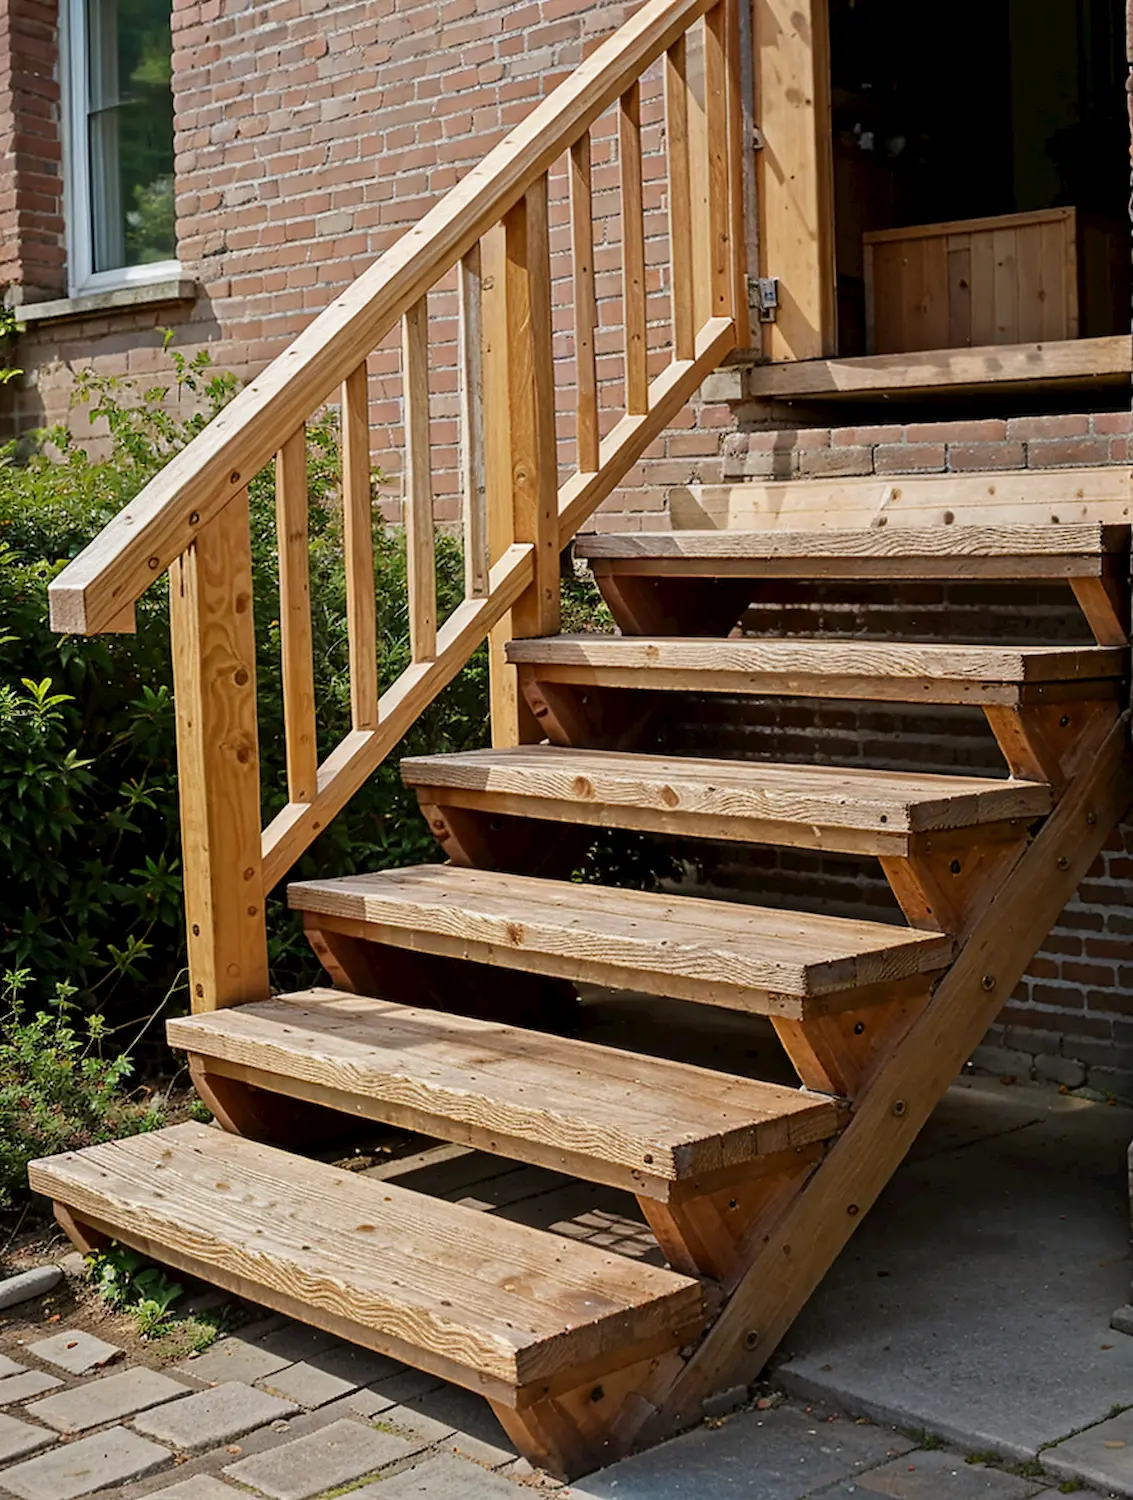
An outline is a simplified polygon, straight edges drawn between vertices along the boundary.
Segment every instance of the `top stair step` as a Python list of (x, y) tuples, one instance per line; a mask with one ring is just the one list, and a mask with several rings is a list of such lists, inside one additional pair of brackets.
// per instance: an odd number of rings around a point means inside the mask
[(770, 530), (750, 531), (725, 530), (586, 535), (575, 539), (576, 554), (590, 560), (596, 573), (654, 576), (710, 576), (877, 579), (972, 578), (997, 579), (1101, 577), (1129, 555), (1130, 529), (1127, 525), (1070, 524), (1066, 525), (952, 526), (885, 526), (842, 530), (820, 529), (799, 532)]
[(538, 1398), (547, 1381), (560, 1383), (606, 1359), (614, 1367), (684, 1343), (704, 1325), (700, 1284), (677, 1273), (274, 1149), (193, 1122), (33, 1162), (28, 1170), (32, 1188), (70, 1210), (77, 1220), (191, 1274), (515, 1407)]

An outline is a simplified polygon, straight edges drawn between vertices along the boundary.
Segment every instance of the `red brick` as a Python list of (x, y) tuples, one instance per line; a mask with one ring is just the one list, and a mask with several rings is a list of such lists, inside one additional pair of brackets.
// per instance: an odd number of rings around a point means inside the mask
[(944, 444), (891, 444), (878, 446), (875, 451), (875, 469), (878, 474), (924, 471), (943, 471), (946, 466), (946, 449)]

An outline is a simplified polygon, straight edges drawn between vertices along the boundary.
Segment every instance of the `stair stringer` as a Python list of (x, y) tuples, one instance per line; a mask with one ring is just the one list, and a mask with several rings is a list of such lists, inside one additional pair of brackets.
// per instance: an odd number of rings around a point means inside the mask
[(778, 1218), (751, 1247), (748, 1263), (714, 1321), (663, 1394), (653, 1393), (653, 1410), (634, 1426), (633, 1445), (646, 1446), (698, 1421), (704, 1400), (714, 1392), (754, 1380), (907, 1153), (932, 1112), (1004, 1004), (1108, 838), (1133, 802), (1133, 753), (1129, 741), (1129, 714), (1124, 714), (1110, 732), (1094, 759), (1071, 779), (1060, 802), (970, 930), (967, 940), (920, 1015), (897, 1040), (854, 1101), (850, 1123)]

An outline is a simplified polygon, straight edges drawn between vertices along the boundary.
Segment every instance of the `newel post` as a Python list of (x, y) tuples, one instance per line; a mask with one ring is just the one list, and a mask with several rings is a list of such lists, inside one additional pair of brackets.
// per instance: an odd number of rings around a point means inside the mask
[(515, 671), (504, 662), (503, 648), (509, 638), (557, 633), (560, 615), (558, 492), (551, 310), (547, 178), (540, 178), (483, 240), (484, 443), (490, 553), (493, 563), (515, 542), (530, 542), (534, 548), (534, 581), (492, 633), (490, 647), (492, 735), (495, 746), (542, 740), (543, 731), (518, 694)]
[(247, 490), (240, 491), (207, 526), (170, 569), (170, 608), (184, 886), (192, 1008), (196, 1013), (267, 997), (269, 990), (262, 866), (252, 578)]

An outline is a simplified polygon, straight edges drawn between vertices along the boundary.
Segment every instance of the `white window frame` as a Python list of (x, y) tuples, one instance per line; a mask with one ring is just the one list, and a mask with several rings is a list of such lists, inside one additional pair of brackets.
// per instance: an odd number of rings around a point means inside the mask
[(177, 259), (116, 268), (100, 272), (94, 270), (94, 228), (92, 216), (88, 130), (89, 81), (86, 0), (61, 0), (61, 67), (64, 128), (64, 220), (69, 294), (75, 296), (170, 281), (180, 276), (182, 267)]

